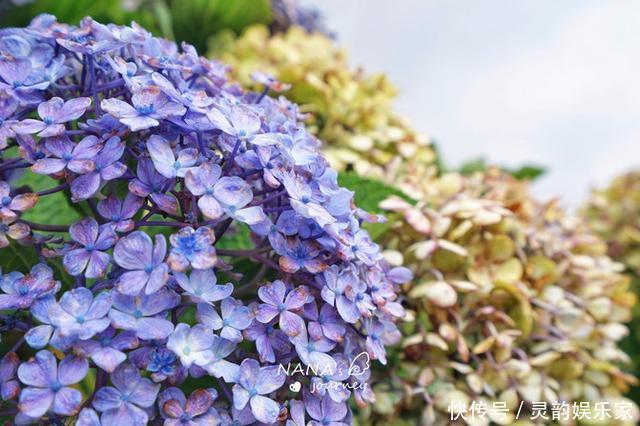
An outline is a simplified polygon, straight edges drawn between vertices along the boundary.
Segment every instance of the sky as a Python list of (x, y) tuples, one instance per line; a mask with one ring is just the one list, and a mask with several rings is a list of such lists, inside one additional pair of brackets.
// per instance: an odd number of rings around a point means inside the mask
[(616, 175), (640, 165), (640, 1), (543, 0), (455, 0), (304, 0), (304, 4), (316, 6), (323, 13), (328, 27), (336, 33), (338, 43), (348, 49), (353, 66), (360, 65), (373, 72), (385, 71), (400, 91), (395, 110), (407, 117), (415, 128), (427, 134), (437, 142), (447, 164), (457, 167), (469, 159), (484, 157), (491, 163), (512, 167), (531, 163), (548, 167), (548, 172), (534, 184), (534, 193), (543, 199), (559, 196), (566, 207), (574, 208), (584, 201), (591, 188), (603, 186)]

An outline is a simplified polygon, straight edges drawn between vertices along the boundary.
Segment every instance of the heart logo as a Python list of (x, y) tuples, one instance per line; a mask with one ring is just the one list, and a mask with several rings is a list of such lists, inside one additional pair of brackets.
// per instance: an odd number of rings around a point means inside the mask
[(292, 392), (296, 392), (296, 393), (300, 391), (301, 387), (301, 383), (299, 381), (295, 381), (297, 382), (290, 384), (290, 386), (289, 387)]

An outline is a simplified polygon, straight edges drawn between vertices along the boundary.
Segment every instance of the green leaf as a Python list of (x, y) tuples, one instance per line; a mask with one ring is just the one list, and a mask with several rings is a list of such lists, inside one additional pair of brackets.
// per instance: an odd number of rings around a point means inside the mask
[(528, 180), (532, 181), (544, 175), (548, 171), (545, 167), (533, 165), (524, 165), (517, 169), (511, 170), (512, 171), (507, 170), (511, 175), (520, 180)]
[(383, 210), (378, 206), (382, 201), (393, 195), (398, 196), (413, 204), (415, 202), (398, 190), (378, 181), (361, 177), (353, 172), (341, 172), (338, 177), (338, 183), (342, 186), (354, 192), (354, 200), (357, 206), (371, 213), (383, 213)]
[(463, 175), (469, 175), (473, 174), (477, 172), (481, 172), (486, 170), (488, 166), (485, 159), (481, 157), (469, 160), (460, 167), (459, 172)]
[(239, 222), (235, 222), (231, 229), (227, 230), (219, 241), (216, 242), (216, 248), (220, 249), (235, 250), (247, 250), (253, 248), (250, 236), (250, 230), (248, 226)]
[[(62, 191), (40, 197), (36, 205), (31, 209), (25, 212), (22, 217), (24, 220), (51, 225), (67, 225), (79, 220), (87, 214), (81, 205), (71, 203), (69, 191)], [(56, 186), (61, 183), (46, 176), (35, 174), (30, 172), (26, 172), (20, 177), (16, 183), (16, 187), (24, 186), (29, 187), (31, 191), (42, 191)]]
[(10, 245), (1, 249), (0, 250), (0, 265), (2, 268), (2, 272), (5, 273), (12, 271), (19, 271), (24, 273), (28, 273), (34, 265), (39, 262), (38, 254), (33, 246), (20, 246), (15, 241), (11, 241)]
[(193, 0), (187, 2), (183, 0), (171, 0), (169, 6), (173, 19), (173, 29), (177, 41), (185, 41), (193, 45), (201, 52), (205, 52), (207, 41), (211, 36), (223, 30), (228, 29), (238, 34), (246, 27), (258, 23), (267, 24), (272, 20), (269, 0)]

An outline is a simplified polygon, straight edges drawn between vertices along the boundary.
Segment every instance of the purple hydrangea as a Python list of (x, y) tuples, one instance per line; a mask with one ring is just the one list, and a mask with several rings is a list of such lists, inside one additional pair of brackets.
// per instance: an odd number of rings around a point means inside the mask
[(80, 391), (69, 386), (79, 382), (87, 375), (89, 365), (86, 359), (70, 355), (66, 357), (58, 364), (54, 355), (46, 350), (38, 352), (33, 359), (23, 363), (18, 367), (17, 374), (19, 379), (26, 387), (21, 391), (19, 401), (20, 412), (27, 417), (34, 419), (39, 418), (49, 411), (59, 415), (70, 416), (78, 413), (82, 399), (82, 395)]
[[(19, 337), (12, 351), (0, 360), (0, 387), (3, 399), (19, 401), (2, 407), (20, 422), (75, 423), (79, 425), (180, 424), (350, 424), (349, 397), (362, 405), (373, 401), (367, 374), (352, 375), (350, 367), (355, 361), (360, 371), (369, 367), (369, 361), (386, 362), (385, 348), (399, 339), (395, 321), (405, 314), (397, 298), (398, 286), (412, 278), (405, 268), (390, 268), (361, 224), (373, 218), (355, 207), (352, 192), (338, 186), (337, 176), (319, 151), (321, 143), (303, 127), (297, 105), (267, 95), (286, 86), (259, 72), (255, 80), (265, 86), (261, 92), (246, 91), (226, 77), (227, 66), (199, 57), (194, 47), (157, 38), (135, 23), (130, 26), (104, 25), (85, 17), (77, 27), (59, 23), (51, 15), (40, 15), (26, 28), (0, 29), (0, 248), (23, 254), (29, 264), (20, 271), (7, 267), (0, 279), (0, 322)], [(65, 201), (50, 223), (38, 223), (48, 212), (39, 210), (54, 193)], [(31, 189), (15, 171), (39, 174), (51, 187)], [(298, 365), (315, 372), (309, 377), (286, 371)], [(16, 355), (40, 349), (30, 361)]]

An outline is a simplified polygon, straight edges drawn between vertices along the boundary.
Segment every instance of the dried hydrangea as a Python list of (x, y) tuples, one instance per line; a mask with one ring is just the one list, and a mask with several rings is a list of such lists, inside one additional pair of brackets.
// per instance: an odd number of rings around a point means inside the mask
[(588, 220), (590, 227), (608, 243), (608, 252), (611, 257), (623, 263), (636, 275), (640, 275), (640, 172), (633, 171), (617, 177), (605, 188), (594, 190), (589, 200), (583, 208), (581, 213)]
[(301, 106), (301, 111), (308, 114), (306, 122), (312, 131), (327, 144), (324, 150), (332, 166), (340, 170), (353, 169), (360, 175), (379, 179), (399, 186), (398, 176), (423, 171), (425, 166), (434, 162), (435, 154), (428, 139), (412, 130), (401, 118), (392, 112), (392, 103), (397, 93), (384, 74), (367, 74), (363, 70), (350, 68), (345, 52), (336, 46), (330, 38), (319, 32), (307, 33), (303, 28), (293, 26), (283, 33), (271, 35), (266, 27), (254, 26), (246, 29), (242, 36), (230, 42), (222, 42), (212, 55), (219, 56), (233, 67), (232, 75), (241, 82), (249, 84), (256, 69), (292, 86), (282, 94)]
[[(626, 405), (631, 417), (628, 421), (611, 417), (610, 424), (636, 424), (639, 409), (622, 396), (635, 379), (620, 368), (629, 359), (617, 344), (629, 331), (625, 324), (629, 321), (635, 298), (629, 291), (629, 278), (621, 274), (622, 266), (607, 257), (604, 244), (587, 229), (584, 222), (564, 212), (553, 203), (543, 204), (531, 199), (526, 184), (494, 169), (468, 177), (448, 173), (430, 182), (430, 193), (414, 205), (398, 197), (387, 198), (381, 205), (397, 218), (382, 240), (388, 248), (387, 257), (395, 262), (404, 261), (414, 271), (415, 279), (404, 286), (408, 310), (401, 348), (390, 360), (391, 374), (386, 370), (375, 378), (376, 405), (364, 411), (370, 422), (394, 417), (418, 420), (425, 424), (448, 424), (453, 413), (465, 412), (469, 424), (512, 424), (520, 407), (522, 419), (531, 419), (532, 402), (545, 402), (549, 410), (554, 402), (589, 403), (592, 410), (597, 402)], [(509, 411), (503, 416), (497, 410), (490, 410), (482, 417), (469, 415), (472, 404), (491, 407), (494, 401), (504, 402)]]
[[(589, 227), (607, 243), (607, 250), (610, 257), (617, 261), (623, 263), (632, 277), (632, 288), (636, 295), (640, 294), (639, 284), (640, 276), (640, 172), (632, 171), (616, 177), (606, 188), (594, 190), (589, 199), (581, 209), (581, 214), (588, 223)], [(640, 364), (640, 353), (638, 349), (640, 342), (640, 317), (636, 306), (634, 310), (634, 317), (630, 326), (631, 332), (629, 336), (623, 343), (627, 351), (633, 359), (635, 372), (639, 372)], [(632, 391), (632, 395), (637, 399), (640, 394), (640, 388), (636, 386)]]
[[(24, 271), (4, 270), (0, 282), (0, 321), (4, 338), (16, 343), (2, 358), (0, 373), (3, 413), (15, 414), (17, 423), (39, 421), (59, 423), (77, 415), (77, 425), (145, 424), (155, 419), (166, 424), (245, 424), (308, 421), (350, 423), (349, 397), (364, 405), (374, 400), (364, 375), (356, 376), (335, 370), (346, 361), (365, 371), (370, 359), (386, 363), (385, 346), (397, 342), (399, 334), (393, 322), (405, 313), (396, 299), (397, 286), (411, 279), (407, 269), (389, 266), (360, 224), (377, 219), (354, 206), (353, 193), (337, 185), (337, 174), (318, 151), (319, 141), (303, 128), (296, 104), (266, 96), (270, 85), (256, 94), (226, 80), (226, 66), (199, 57), (193, 47), (155, 38), (139, 26), (102, 25), (86, 17), (78, 27), (58, 23), (51, 15), (40, 15), (26, 28), (0, 29), (0, 148), (2, 247), (35, 255)], [(48, 197), (61, 197), (78, 220), (60, 224), (24, 219), (46, 204)], [(62, 222), (68, 217), (49, 217), (47, 211), (33, 216)], [(289, 375), (278, 366), (300, 364)], [(32, 190), (34, 179), (47, 189)], [(76, 385), (81, 382), (90, 392), (82, 394)], [(317, 386), (326, 379), (335, 389)]]

